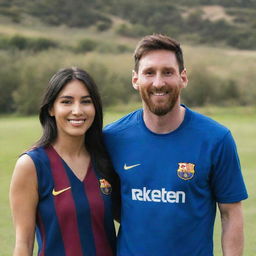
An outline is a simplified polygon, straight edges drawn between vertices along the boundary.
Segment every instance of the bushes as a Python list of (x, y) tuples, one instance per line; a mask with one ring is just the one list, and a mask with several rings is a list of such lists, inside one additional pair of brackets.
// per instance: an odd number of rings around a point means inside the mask
[[(74, 1), (62, 0), (41, 0), (37, 1), (17, 0), (8, 1), (6, 0), (1, 0), (0, 7), (0, 13), (11, 18), (15, 22), (23, 23), (28, 15), (32, 15), (47, 24), (56, 26), (63, 25), (70, 27), (89, 27), (94, 26), (99, 32), (109, 30), (117, 19), (112, 15), (125, 20), (125, 23), (130, 25), (120, 25), (117, 31), (118, 34), (130, 37), (139, 37), (154, 32), (168, 34), (178, 39), (185, 38), (191, 42), (223, 45), (223, 44), (241, 49), (256, 49), (255, 38), (255, 33), (250, 34), (243, 31), (255, 31), (256, 0), (182, 0), (178, 1), (170, 0), (162, 0), (159, 2), (152, 0), (144, 0), (140, 1), (134, 0), (99, 0), (95, 1), (91, 0), (78, 0)], [(207, 20), (204, 15), (203, 6), (218, 5), (223, 7), (223, 9), (232, 19), (228, 22), (224, 20), (218, 21)], [(247, 41), (245, 37), (249, 37)]]
[(112, 22), (108, 21), (102, 22), (104, 21), (99, 21), (96, 25), (98, 31), (101, 31), (99, 32), (105, 31), (111, 28), (112, 24)]
[(203, 106), (211, 104), (214, 105), (241, 105), (243, 100), (242, 101), (242, 96), (236, 81), (231, 79), (222, 79), (216, 75), (209, 72), (206, 68), (199, 65), (192, 71), (189, 77), (189, 83), (187, 88), (183, 91), (182, 98), (185, 104), (187, 104), (190, 106)]
[(20, 8), (9, 1), (7, 2), (3, 2), (5, 1), (1, 0), (0, 7), (0, 14), (6, 16), (10, 18), (13, 22), (18, 23), (21, 21), (21, 12)]
[(89, 39), (82, 39), (84, 40), (80, 40), (78, 43), (78, 45), (76, 49), (77, 52), (89, 52), (94, 50), (97, 46), (97, 42), (93, 40)]
[[(47, 50), (51, 48), (62, 48), (59, 44), (52, 40), (45, 38), (28, 38), (20, 35), (16, 35), (12, 37), (5, 36), (0, 34), (0, 50), (10, 50), (27, 51), (31, 51), (35, 53)], [(79, 41), (75, 47), (66, 47), (67, 49), (76, 53), (85, 53), (93, 51), (96, 51), (104, 53), (120, 53), (129, 52), (132, 50), (125, 45), (121, 44), (110, 43), (99, 41), (94, 40), (86, 38)]]
[(124, 36), (131, 37), (140, 37), (142, 35), (150, 34), (154, 32), (153, 28), (149, 27), (146, 27), (140, 24), (132, 25), (122, 24), (118, 26), (117, 31), (116, 29), (117, 34)]
[(28, 50), (36, 52), (46, 50), (50, 48), (54, 48), (59, 47), (57, 43), (49, 39), (43, 38), (28, 38), (20, 35), (16, 35), (11, 37), (5, 36), (1, 36), (0, 34), (0, 49), (9, 50), (16, 50), (14, 49), (21, 50)]
[(210, 73), (203, 67), (198, 66), (191, 73), (189, 77), (189, 82), (188, 86), (183, 92), (183, 99), (185, 103), (186, 104), (190, 106), (205, 106), (203, 105), (214, 103), (217, 99), (217, 88), (216, 88), (219, 83), (218, 78)]
[(228, 39), (228, 44), (236, 48), (241, 49), (250, 49), (252, 50), (256, 48), (256, 32), (254, 31), (237, 31), (237, 32), (230, 34), (229, 38)]
[(0, 80), (0, 113), (8, 113), (16, 111), (16, 106), (15, 102), (13, 98), (13, 92), (17, 89), (19, 85), (19, 80), (18, 67), (16, 64), (18, 59), (7, 55), (0, 52), (0, 61), (1, 65), (0, 74), (1, 79)]
[(122, 103), (126, 103), (134, 96), (130, 80), (130, 75), (127, 71), (127, 76), (121, 76), (118, 71), (111, 70), (108, 66), (93, 60), (89, 61), (85, 61), (81, 55), (68, 54), (64, 51), (57, 52), (49, 51), (27, 56), (18, 52), (13, 53), (11, 57), (0, 52), (0, 60), (3, 67), (0, 71), (1, 78), (0, 83), (0, 113), (7, 113), (16, 112), (25, 115), (29, 115), (38, 113), (41, 97), (45, 88), (46, 87), (51, 76), (58, 70), (65, 67), (76, 66), (86, 69), (92, 76), (95, 80), (98, 86), (102, 96), (104, 106), (112, 105), (120, 102)]
[(125, 77), (121, 77), (119, 74), (112, 71), (108, 69), (105, 65), (96, 62), (92, 62), (88, 64), (86, 68), (90, 74), (91, 74), (99, 88), (102, 97), (103, 105), (105, 106), (109, 106), (114, 105), (121, 102), (122, 103), (128, 103), (134, 92), (133, 90), (130, 82), (130, 78), (129, 76)]
[(33, 51), (38, 52), (36, 51), (41, 51), (46, 50), (50, 48), (55, 48), (60, 46), (55, 42), (51, 40), (44, 38), (36, 38), (38, 39), (31, 40), (29, 44), (28, 43), (28, 48)]
[(72, 50), (77, 53), (85, 53), (93, 51), (95, 51), (103, 53), (113, 53), (117, 54), (127, 52), (131, 52), (132, 50), (128, 47), (126, 45), (120, 44), (111, 43), (103, 42), (98, 41), (90, 39), (83, 39), (79, 41), (77, 46)]
[(28, 56), (29, 57), (24, 56), (18, 61), (18, 65), (19, 69), (17, 73), (18, 85), (12, 95), (17, 113), (28, 115), (38, 113), (42, 95), (44, 90), (47, 85), (50, 78), (61, 66), (61, 65), (56, 54), (54, 58), (47, 54), (38, 54), (40, 55)]
[[(235, 1), (229, 0), (224, 1), (213, 0), (209, 2), (208, 0), (200, 0), (187, 2), (181, 7), (181, 0), (178, 4), (174, 4), (174, 1), (167, 1), (163, 0), (160, 5), (157, 2), (149, 0), (144, 2), (133, 1), (129, 1), (129, 4), (124, 0), (111, 8), (114, 14), (122, 17), (128, 21), (127, 24), (120, 24), (117, 30), (117, 33), (124, 36), (133, 37), (140, 37), (154, 32), (167, 34), (178, 39), (182, 37), (193, 42), (214, 45), (226, 45), (241, 49), (256, 49), (256, 44), (255, 25), (254, 18), (256, 14), (255, 9), (244, 8), (234, 9), (229, 8), (224, 11), (229, 11), (230, 15), (234, 14), (234, 21), (236, 17), (241, 21), (238, 25), (236, 22), (229, 22), (223, 19), (214, 21), (205, 18), (204, 13), (200, 5), (215, 5), (217, 1), (220, 5), (227, 6), (240, 6), (242, 0)], [(190, 5), (195, 5), (195, 8), (186, 8)], [(191, 33), (195, 34), (192, 37)]]
[(106, 23), (109, 28), (112, 24), (112, 20), (102, 13), (98, 11), (96, 7), (97, 3), (93, 1), (89, 1), (79, 0), (74, 1), (58, 0), (53, 1), (51, 0), (43, 0), (41, 1), (34, 1), (30, 5), (29, 11), (33, 15), (38, 17), (46, 23), (53, 25), (59, 25), (64, 24), (70, 27), (86, 27), (97, 24), (99, 22)]
[[(102, 96), (104, 107), (132, 101), (139, 101), (138, 92), (134, 90), (131, 84), (131, 65), (132, 53), (127, 54), (123, 54), (119, 57), (110, 54), (98, 53), (91, 53), (86, 55), (69, 52), (65, 50), (58, 50), (53, 49), (28, 55), (26, 51), (0, 51), (0, 60), (2, 68), (0, 70), (0, 113), (5, 113), (18, 112), (22, 114), (37, 114), (42, 93), (50, 78), (58, 69), (73, 66), (77, 66), (88, 70), (97, 83)], [(182, 91), (182, 101), (189, 106), (202, 106), (210, 104), (215, 105), (250, 105), (255, 104), (256, 92), (255, 82), (256, 76), (252, 69), (250, 69), (252, 58), (248, 59), (248, 68), (244, 67), (241, 71), (241, 65), (230, 67), (230, 62), (222, 63), (220, 67), (216, 68), (215, 64), (201, 64), (206, 61), (207, 56), (201, 59), (193, 61), (192, 69), (189, 75), (189, 83), (187, 88)], [(236, 56), (231, 58), (230, 61), (245, 63), (245, 59)], [(231, 72), (219, 74), (221, 67), (226, 68), (229, 65)], [(213, 62), (211, 58), (208, 62)], [(197, 52), (199, 49), (193, 49)]]

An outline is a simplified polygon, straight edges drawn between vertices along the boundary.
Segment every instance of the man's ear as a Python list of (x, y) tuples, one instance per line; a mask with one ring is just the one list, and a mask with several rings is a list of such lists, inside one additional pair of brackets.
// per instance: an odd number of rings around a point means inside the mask
[(132, 73), (132, 83), (135, 90), (138, 90), (139, 87), (137, 83), (138, 77), (138, 76), (137, 72), (133, 70)]
[(182, 88), (186, 88), (188, 83), (188, 81), (187, 72), (185, 68), (180, 74), (180, 76), (182, 83)]

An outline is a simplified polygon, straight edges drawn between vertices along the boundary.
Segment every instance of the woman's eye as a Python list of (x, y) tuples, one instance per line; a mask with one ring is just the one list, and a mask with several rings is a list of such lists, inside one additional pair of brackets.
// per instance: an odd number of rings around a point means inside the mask
[(92, 102), (92, 100), (90, 99), (85, 99), (87, 100), (83, 100), (82, 103), (85, 104), (91, 104)]
[(66, 104), (70, 104), (71, 102), (71, 100), (64, 100), (62, 101), (61, 102), (61, 103)]

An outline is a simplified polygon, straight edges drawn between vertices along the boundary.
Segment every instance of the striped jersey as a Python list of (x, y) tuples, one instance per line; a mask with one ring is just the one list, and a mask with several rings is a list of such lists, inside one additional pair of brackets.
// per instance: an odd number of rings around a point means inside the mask
[(39, 199), (36, 216), (36, 233), (38, 244), (38, 256), (111, 256), (115, 255), (115, 232), (112, 213), (111, 196), (111, 185), (96, 172), (92, 163), (90, 163), (84, 180), (78, 179), (71, 169), (57, 153), (52, 146), (45, 148), (39, 147), (27, 152), (35, 164), (37, 176)]

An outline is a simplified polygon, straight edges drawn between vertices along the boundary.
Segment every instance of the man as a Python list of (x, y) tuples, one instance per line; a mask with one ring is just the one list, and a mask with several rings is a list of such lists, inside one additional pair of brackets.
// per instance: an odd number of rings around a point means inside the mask
[(184, 66), (182, 50), (176, 41), (166, 36), (160, 35), (151, 35), (143, 38), (139, 43), (135, 51), (135, 66), (132, 79), (133, 87), (139, 91), (142, 100), (143, 108), (127, 115), (118, 121), (106, 127), (104, 133), (106, 143), (116, 171), (119, 175), (121, 184), (121, 195), (122, 203), (120, 228), (118, 238), (118, 256), (213, 256), (213, 230), (217, 204), (220, 211), (222, 224), (222, 240), (223, 256), (241, 256), (243, 249), (243, 222), (241, 200), (247, 199), (247, 193), (243, 180), (235, 144), (231, 134), (229, 130), (211, 119), (193, 111), (180, 103), (181, 90), (187, 86), (188, 80)]

